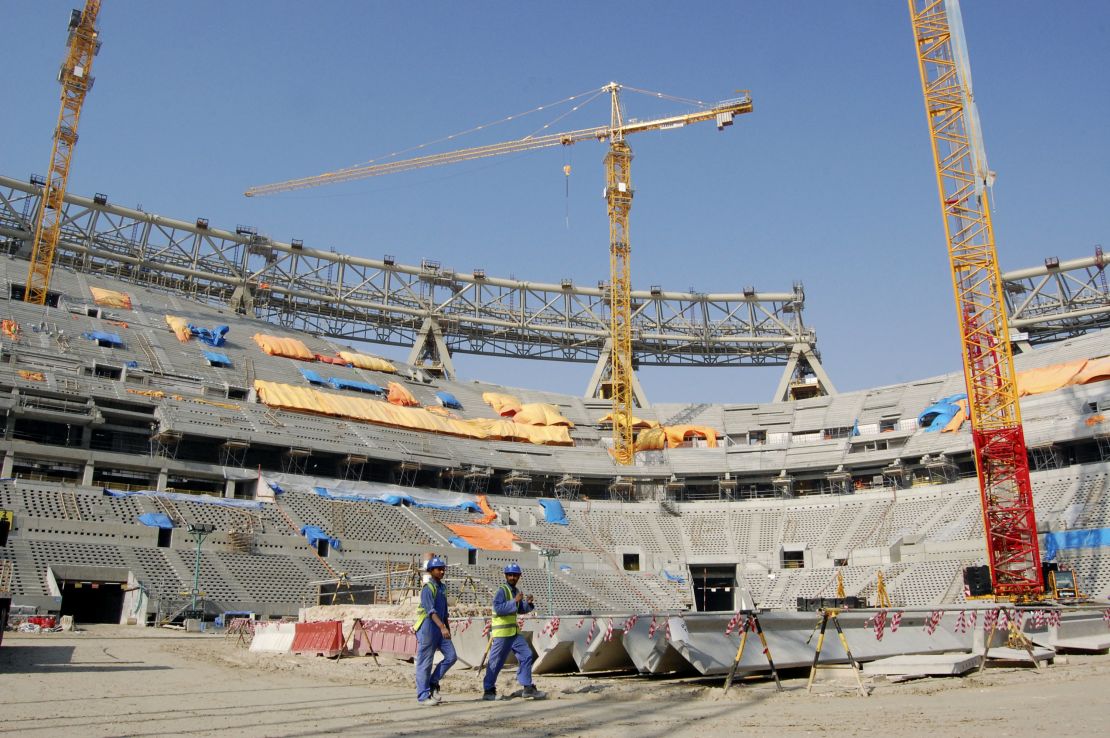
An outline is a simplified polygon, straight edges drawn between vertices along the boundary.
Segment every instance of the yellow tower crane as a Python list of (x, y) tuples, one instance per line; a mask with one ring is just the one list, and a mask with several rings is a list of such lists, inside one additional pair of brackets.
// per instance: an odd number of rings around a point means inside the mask
[(58, 74), (58, 80), (62, 86), (61, 107), (53, 141), (51, 160), (35, 225), (32, 251), (24, 296), (24, 301), (41, 305), (46, 303), (55, 251), (59, 240), (62, 223), (63, 203), (73, 151), (78, 138), (77, 129), (84, 100), (93, 83), (91, 67), (100, 45), (96, 22), (101, 4), (100, 0), (87, 0), (83, 11), (73, 10), (69, 24), (69, 38), (66, 58)]
[(719, 130), (732, 124), (734, 116), (752, 111), (752, 101), (748, 93), (690, 113), (644, 121), (625, 121), (620, 98), (622, 86), (614, 82), (598, 91), (611, 95), (610, 125), (559, 133), (527, 137), (501, 143), (382, 163), (363, 164), (313, 176), (253, 187), (244, 192), (248, 197), (264, 195), (490, 157), (558, 146), (568, 146), (586, 140), (609, 141), (609, 151), (605, 159), (607, 173), (605, 190), (610, 224), (610, 369), (613, 429), (613, 455), (618, 464), (627, 465), (633, 463), (632, 371), (629, 214), (633, 195), (630, 176), (632, 153), (624, 138), (632, 133), (677, 128), (702, 121), (715, 121)]

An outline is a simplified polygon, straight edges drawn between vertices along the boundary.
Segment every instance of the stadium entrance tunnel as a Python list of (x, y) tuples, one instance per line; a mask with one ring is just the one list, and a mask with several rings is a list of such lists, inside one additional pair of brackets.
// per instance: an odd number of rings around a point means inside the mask
[(704, 612), (723, 611), (731, 611), (735, 609), (736, 591), (736, 564), (692, 564), (689, 568), (693, 586), (695, 610)]
[(60, 615), (72, 615), (74, 623), (85, 624), (103, 623), (116, 624), (121, 623), (128, 576), (128, 570), (115, 567), (89, 566), (63, 566), (52, 565), (50, 570), (61, 596)]

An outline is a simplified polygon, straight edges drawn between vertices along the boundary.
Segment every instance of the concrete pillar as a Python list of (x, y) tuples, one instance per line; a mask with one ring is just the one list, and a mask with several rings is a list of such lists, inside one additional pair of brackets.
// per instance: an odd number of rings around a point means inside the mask
[(156, 489), (163, 492), (166, 491), (168, 480), (168, 469), (164, 467), (159, 471)]
[(84, 486), (91, 486), (93, 482), (95, 465), (93, 460), (89, 459), (86, 463), (83, 473), (81, 484)]
[(235, 491), (235, 480), (231, 479), (227, 479), (225, 485), (224, 498), (233, 498)]
[(14, 465), (14, 452), (9, 450), (5, 453), (2, 465), (0, 468), (0, 477), (4, 478), (8, 478), (12, 477)]

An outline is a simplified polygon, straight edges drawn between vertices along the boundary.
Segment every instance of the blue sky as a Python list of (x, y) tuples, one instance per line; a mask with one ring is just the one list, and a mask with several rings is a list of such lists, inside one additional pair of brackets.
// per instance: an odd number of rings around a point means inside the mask
[[(70, 183), (74, 193), (106, 192), (112, 201), (187, 220), (201, 216), (224, 228), (246, 223), (277, 239), (302, 238), (308, 246), (411, 263), (428, 257), (459, 270), (544, 282), (596, 283), (608, 273), (602, 144), (585, 144), (264, 198), (244, 199), (246, 186), (307, 175), (376, 158), (617, 81), (639, 88), (710, 101), (750, 88), (756, 109), (721, 134), (710, 124), (631, 138), (636, 196), (631, 218), (633, 286), (709, 292), (788, 291), (796, 280), (806, 285), (806, 322), (815, 329), (826, 368), (841, 391), (931, 376), (960, 368), (951, 285), (907, 8), (901, 1), (652, 3), (612, 6), (599, 3), (159, 2), (105, 0), (101, 14), (103, 48), (94, 65), (96, 84), (86, 103)], [(964, 19), (990, 166), (997, 172), (995, 226), (1003, 270), (1089, 255), (1097, 243), (1110, 244), (1110, 2), (966, 1)], [(70, 2), (4, 0), (0, 38), (10, 61), (1, 122), (0, 173), (20, 178), (46, 171), (58, 105), (57, 67), (63, 56)], [(781, 369), (645, 369), (639, 374), (651, 401), (768, 401)], [(581, 394), (591, 366), (458, 356), (461, 376)], [(564, 108), (457, 140), (460, 147), (518, 138), (553, 120)], [(603, 98), (555, 124), (555, 131), (604, 124), (609, 112)], [(628, 114), (637, 117), (675, 112), (676, 106), (627, 95)], [(572, 164), (569, 198), (562, 170)], [(384, 347), (383, 354), (403, 359), (405, 351)]]

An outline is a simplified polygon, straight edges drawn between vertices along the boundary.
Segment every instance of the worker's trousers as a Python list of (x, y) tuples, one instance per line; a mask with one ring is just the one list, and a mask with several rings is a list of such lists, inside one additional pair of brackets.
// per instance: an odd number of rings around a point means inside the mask
[(519, 634), (507, 637), (493, 638), (490, 648), (487, 670), (484, 676), (483, 686), (486, 691), (495, 689), (496, 681), (501, 670), (510, 652), (514, 653), (519, 663), (516, 675), (518, 683), (523, 686), (532, 685), (532, 666), (534, 658), (531, 648), (524, 637)]
[[(417, 700), (424, 700), (430, 697), (432, 684), (438, 684), (457, 659), (454, 645), (450, 639), (444, 639), (438, 627), (431, 619), (427, 617), (417, 632), (417, 652), (415, 662)], [(437, 649), (444, 655), (433, 671), (432, 663)]]

